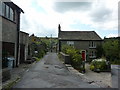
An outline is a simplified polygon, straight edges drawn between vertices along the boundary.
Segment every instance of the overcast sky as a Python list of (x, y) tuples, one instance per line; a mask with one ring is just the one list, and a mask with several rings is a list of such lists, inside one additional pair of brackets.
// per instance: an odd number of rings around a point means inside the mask
[(96, 31), (103, 39), (106, 35), (106, 37), (111, 37), (118, 36), (118, 1), (120, 0), (86, 0), (88, 1), (82, 0), (67, 0), (69, 1), (61, 0), (19, 0), (11, 0), (20, 7), (22, 8), (25, 13), (23, 14), (21, 14), (21, 31), (23, 31), (29, 33), (30, 35), (33, 33), (37, 36), (43, 37), (48, 36), (48, 37), (52, 34), (53, 37), (57, 37), (58, 35), (58, 24), (61, 24), (61, 29), (64, 31)]

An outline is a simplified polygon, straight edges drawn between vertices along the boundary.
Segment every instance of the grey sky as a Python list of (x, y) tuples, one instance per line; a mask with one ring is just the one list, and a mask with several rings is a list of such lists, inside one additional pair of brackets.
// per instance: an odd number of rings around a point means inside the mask
[(72, 11), (76, 10), (75, 11), (87, 10), (90, 10), (92, 2), (55, 2), (54, 7), (54, 9), (58, 12), (62, 13)]
[(117, 36), (118, 34), (118, 0), (90, 0), (92, 1), (88, 0), (90, 2), (76, 2), (77, 0), (71, 2), (65, 1), (67, 2), (63, 2), (60, 0), (19, 0), (12, 0), (12, 1), (23, 9), (25, 13), (23, 14), (21, 14), (21, 31), (23, 31), (29, 33), (30, 35), (34, 33), (37, 36), (50, 36), (52, 33), (56, 38), (58, 35), (58, 24), (61, 24), (61, 27), (63, 31), (95, 31), (103, 38), (104, 36), (108, 37)]

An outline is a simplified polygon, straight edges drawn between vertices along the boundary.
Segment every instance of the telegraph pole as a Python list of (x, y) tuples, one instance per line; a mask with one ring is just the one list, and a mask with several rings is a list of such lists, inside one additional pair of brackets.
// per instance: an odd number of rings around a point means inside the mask
[(52, 33), (51, 35), (51, 39), (50, 43), (51, 47), (51, 53), (52, 51)]

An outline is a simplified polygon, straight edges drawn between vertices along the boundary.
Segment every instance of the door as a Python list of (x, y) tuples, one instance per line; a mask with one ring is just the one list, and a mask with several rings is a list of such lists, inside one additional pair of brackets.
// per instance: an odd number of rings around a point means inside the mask
[(86, 52), (84, 51), (82, 51), (82, 60), (85, 61), (86, 59)]

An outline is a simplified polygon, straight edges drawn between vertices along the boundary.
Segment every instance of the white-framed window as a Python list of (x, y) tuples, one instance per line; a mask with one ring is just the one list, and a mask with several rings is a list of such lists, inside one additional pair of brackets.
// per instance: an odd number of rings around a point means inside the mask
[(96, 58), (96, 51), (90, 51), (89, 56), (91, 58)]
[(67, 44), (71, 46), (74, 46), (74, 41), (67, 41)]
[(89, 48), (96, 48), (96, 44), (95, 41), (89, 41)]

